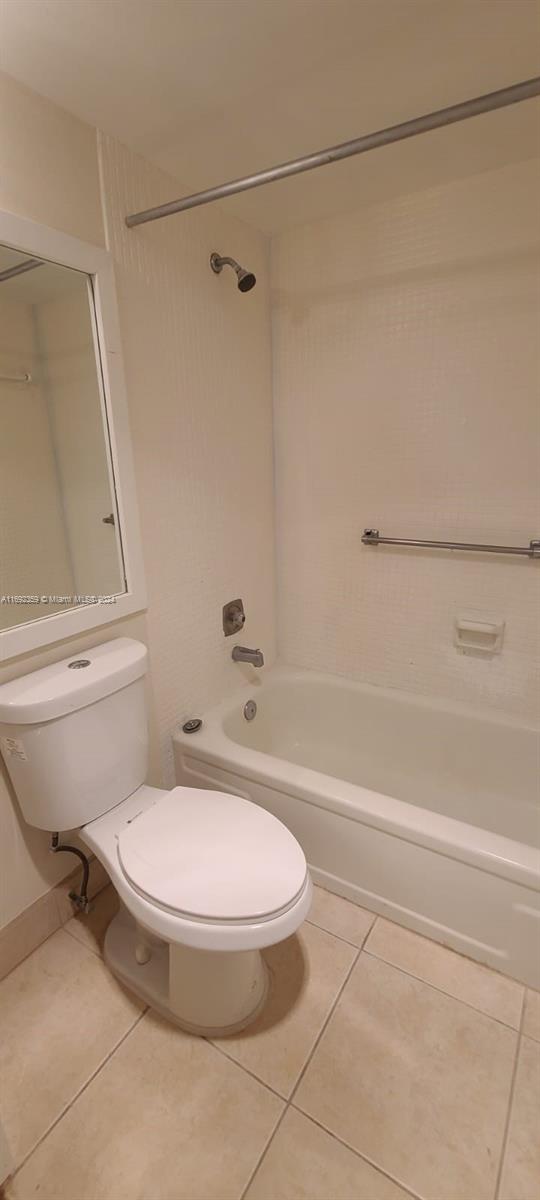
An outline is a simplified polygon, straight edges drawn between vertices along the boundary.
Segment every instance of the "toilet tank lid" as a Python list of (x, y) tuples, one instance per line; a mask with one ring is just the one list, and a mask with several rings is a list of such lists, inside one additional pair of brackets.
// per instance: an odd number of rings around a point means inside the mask
[(145, 645), (131, 638), (118, 638), (79, 652), (72, 652), (69, 657), (0, 686), (0, 724), (34, 724), (44, 722), (78, 710), (119, 690), (144, 675), (146, 671), (147, 650)]

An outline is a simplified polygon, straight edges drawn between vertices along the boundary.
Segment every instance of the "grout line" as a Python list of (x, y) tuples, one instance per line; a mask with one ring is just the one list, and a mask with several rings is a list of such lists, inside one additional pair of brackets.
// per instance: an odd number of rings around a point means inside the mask
[(289, 1104), (286, 1102), (282, 1111), (254, 1167), (249, 1176), (246, 1184), (241, 1193), (239, 1200), (243, 1200), (266, 1154), (280, 1127), (289, 1108)]
[(377, 916), (374, 914), (374, 921), (362, 939), (361, 943), (353, 942), (342, 936), (310, 919), (309, 917), (305, 918), (305, 922), (317, 928), (333, 937), (356, 950), (362, 949), (377, 920)]
[[(312, 1048), (309, 1052), (306, 1061), (289, 1097), (281, 1093), (264, 1079), (242, 1063), (231, 1054), (227, 1050), (222, 1044), (218, 1044), (209, 1038), (204, 1040), (217, 1049), (228, 1059), (269, 1090), (288, 1105), (314, 1052), (326, 1025), (332, 1014), (336, 1005), (361, 952), (361, 947), (345, 941), (345, 939), (335, 939), (342, 941), (356, 952), (346, 977), (337, 994), (327, 1015), (324, 1019), (321, 1029)], [(334, 937), (327, 930), (320, 930)]]
[[(322, 1026), (303, 1066), (300, 1074), (289, 1096), (284, 1095), (260, 1076), (240, 1062), (220, 1043), (215, 1042), (209, 1038), (204, 1039), (232, 1062), (265, 1087), (287, 1104), (289, 1104), (324, 1031), (325, 1027), (329, 1020), (353, 969), (361, 953), (362, 947), (336, 937), (336, 939), (347, 945), (354, 950), (355, 954), (347, 974), (323, 1022)], [(319, 926), (314, 926), (331, 937), (336, 936)], [(363, 940), (362, 946), (371, 931), (368, 930)], [(313, 925), (313, 922), (306, 922)]]
[[(96, 948), (93, 946), (89, 946), (89, 943), (85, 941), (85, 937), (78, 937), (77, 934), (73, 934), (72, 930), (67, 928), (67, 925), (62, 925), (61, 928), (67, 934), (85, 950), (89, 950), (90, 954), (94, 954), (96, 959), (100, 959), (100, 962), (104, 962), (103, 948), (102, 950), (96, 941)], [(136, 996), (136, 991), (132, 993)]]
[(103, 962), (104, 960), (102, 951), (98, 949), (95, 949), (84, 940), (68, 929), (67, 925), (62, 927), (65, 933), (66, 933), (81, 946), (86, 949), (97, 957)]
[(222, 1045), (217, 1043), (206, 1037), (201, 1038), (210, 1046), (215, 1049), (225, 1057), (229, 1061), (246, 1073), (258, 1083), (263, 1086), (273, 1094), (283, 1103), (287, 1103), (287, 1099), (271, 1085), (269, 1084), (252, 1070), (241, 1063), (229, 1053)]
[(498, 1198), (501, 1184), (510, 1127), (514, 1098), (516, 1081), (523, 1036), (523, 1028), (525, 1013), (526, 992), (524, 991), (519, 1028), (518, 1033), (512, 1074), (510, 1086), (507, 1110), (501, 1145), (500, 1158), (496, 1179), (495, 1189), (493, 1195), (495, 1200)]
[(421, 1196), (413, 1191), (410, 1187), (401, 1180), (391, 1174), (375, 1160), (370, 1158), (347, 1142), (347, 1141), (323, 1124), (310, 1113), (302, 1109), (297, 1104), (292, 1104), (291, 1107), (302, 1116), (311, 1122), (334, 1140), (352, 1153), (363, 1162), (365, 1162), (380, 1174), (385, 1177), (395, 1185), (403, 1190), (415, 1200), (424, 1200)]
[[(453, 1000), (463, 1004), (468, 1008), (485, 1016), (516, 1034), (516, 1047), (506, 1123), (496, 1188), (494, 1198), (498, 1195), (510, 1120), (521, 1039), (525, 1007), (526, 991), (525, 986), (516, 981), (523, 988), (521, 1006), (520, 1020), (518, 1029), (476, 1008), (472, 1005), (446, 992), (442, 989), (384, 959), (365, 948), (368, 939), (374, 927), (375, 921), (364, 937), (361, 948), (355, 947), (357, 952), (342, 986), (338, 993), (290, 1096), (283, 1114), (281, 1120), (291, 1105), (297, 1111), (320, 1128), (324, 1132), (346, 1148), (357, 1157), (366, 1162), (381, 1174), (408, 1193), (415, 1200), (422, 1199), (407, 1185), (387, 1172), (377, 1161), (371, 1159), (357, 1150), (340, 1137), (294, 1103), (296, 1095), (307, 1069), (353, 970), (359, 960), (362, 953), (384, 962), (393, 969), (398, 970)], [(275, 1133), (281, 1121), (280, 1121), (266, 1147), (251, 1177), (250, 1182), (261, 1164)], [(339, 938), (335, 933), (331, 935), (346, 943), (346, 939)], [(243, 1200), (245, 1192), (240, 1199)]]
[[(458, 949), (448, 943), (431, 936), (425, 932), (420, 932), (408, 925), (393, 919), (389, 914), (376, 914), (377, 919), (393, 926), (404, 933), (408, 933), (421, 940), (427, 942), (431, 945), (445, 951), (449, 954), (498, 978), (526, 988), (531, 986), (500, 967), (489, 964), (462, 949)], [(370, 934), (375, 930), (373, 925)]]
[[(60, 927), (71, 937), (86, 949), (93, 953), (104, 963), (104, 958), (103, 949), (100, 949), (96, 941), (96, 948), (90, 945), (84, 938), (80, 937), (68, 928), (72, 921), (76, 922), (76, 918), (80, 915), (74, 912), (72, 917), (68, 918)], [(93, 896), (90, 901), (92, 905), (112, 885), (108, 883)], [(84, 928), (88, 926), (88, 914), (86, 914), (86, 920), (76, 927)], [(112, 920), (116, 914), (113, 914)]]
[(31, 949), (13, 966), (0, 978), (0, 985), (12, 975), (32, 954), (37, 953), (46, 942), (56, 935), (63, 927), (60, 923), (56, 928), (49, 933), (46, 937)]
[[(522, 1018), (522, 1013), (517, 1026), (510, 1024), (463, 999), (418, 975), (375, 953), (367, 948), (362, 948), (362, 953), (379, 961), (434, 990), (452, 1000), (493, 1021), (505, 1028), (519, 1034)], [(522, 1011), (526, 986), (515, 980), (510, 981), (523, 988)], [(502, 976), (508, 979), (510, 977)]]
[[(98, 949), (95, 950), (70, 930), (67, 927), (69, 923), (77, 917), (77, 913), (75, 909), (72, 914), (63, 921), (59, 920), (59, 924), (41, 941), (35, 946), (7, 972), (0, 979), (0, 984), (28, 958), (50, 939), (56, 933), (61, 929), (76, 941), (94, 954), (103, 961), (103, 953)], [(371, 933), (378, 919), (378, 914), (373, 914), (374, 919), (372, 924), (362, 940), (361, 945), (341, 936), (308, 918), (305, 919), (307, 923), (317, 928), (356, 950), (363, 949), (367, 939)], [(114, 885), (107, 883), (91, 898), (91, 902), (96, 900), (108, 887)], [(353, 901), (346, 902), (353, 904)], [(364, 911), (369, 912), (366, 908)], [(66, 879), (70, 879), (69, 875)]]
[[(327, 891), (329, 895), (340, 897), (348, 903), (357, 907), (362, 911), (374, 917), (374, 920), (362, 943), (362, 948), (366, 947), (366, 942), (371, 936), (378, 921), (383, 921), (406, 933), (410, 933), (414, 936), (459, 958), (472, 965), (480, 968), (496, 977), (530, 990), (540, 992), (540, 988), (535, 988), (498, 967), (490, 965), (469, 954), (435, 938), (424, 932), (420, 932), (395, 920), (389, 913), (377, 913), (354, 901), (328, 890), (317, 884), (316, 887), (320, 890)], [(332, 931), (324, 930), (327, 932), (331, 932), (333, 936), (352, 945), (356, 945)], [(368, 948), (367, 952), (376, 957), (382, 957)], [(317, 924), (308, 916), (305, 920), (312, 924)], [(316, 927), (324, 929), (323, 925)], [(381, 961), (390, 961), (385, 959)], [(421, 977), (411, 976), (415, 978)]]
[(138, 1016), (134, 1022), (102, 1060), (97, 1067), (46, 1130), (37, 1140), (30, 1150), (17, 1164), (10, 1178), (14, 1179), (21, 1169), (66, 1115), (120, 1047), (131, 1034), (145, 1016), (149, 1009), (148, 1004)]
[[(361, 953), (361, 948), (354, 946), (356, 952), (346, 975), (323, 1022), (320, 1030), (288, 1099), (276, 1093), (281, 1101), (285, 1101), (283, 1110), (278, 1121), (256, 1163), (239, 1200), (243, 1200), (291, 1104), (292, 1100), (317, 1047), (328, 1023), (333, 1013)], [(259, 1083), (264, 1083), (259, 1077), (255, 1076)], [(251, 1071), (246, 1072), (251, 1075)]]
[[(33, 954), (37, 952), (48, 940), (61, 930), (68, 932), (66, 925), (78, 914), (74, 908), (74, 912), (63, 921), (59, 915), (57, 926), (28, 951), (25, 955), (0, 977), (0, 984), (6, 979), (24, 962)], [(44, 897), (54, 892), (70, 879), (70, 876), (66, 876), (60, 883), (53, 888), (48, 893), (44, 893)], [(105, 889), (110, 885), (106, 884), (90, 898), (91, 903), (98, 898)], [(1, 936), (9, 926), (7, 926), (0, 931)], [(58, 914), (60, 905), (56, 904)], [(76, 939), (82, 944), (80, 939)], [(26, 910), (23, 910), (22, 916)]]
[(354, 969), (359, 959), (361, 952), (361, 948), (357, 948), (357, 952), (354, 957), (349, 969), (323, 1022), (320, 1030), (294, 1086), (288, 1098), (288, 1104), (292, 1103), (297, 1091), (325, 1031)]

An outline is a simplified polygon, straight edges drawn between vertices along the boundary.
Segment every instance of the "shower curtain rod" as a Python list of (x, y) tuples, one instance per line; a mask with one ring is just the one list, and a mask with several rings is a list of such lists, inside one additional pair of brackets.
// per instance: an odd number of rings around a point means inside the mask
[(376, 148), (396, 142), (540, 95), (540, 77), (535, 77), (507, 87), (424, 115), (416, 118), (363, 136), (230, 182), (127, 216), (124, 221), (129, 228), (213, 202), (217, 200), (354, 156)]
[(0, 382), (23, 384), (32, 383), (32, 378), (31, 373), (27, 372), (19, 375), (0, 374)]
[(41, 259), (29, 258), (20, 263), (15, 265), (0, 272), (0, 282), (7, 280), (35, 269), (43, 265), (43, 261)]

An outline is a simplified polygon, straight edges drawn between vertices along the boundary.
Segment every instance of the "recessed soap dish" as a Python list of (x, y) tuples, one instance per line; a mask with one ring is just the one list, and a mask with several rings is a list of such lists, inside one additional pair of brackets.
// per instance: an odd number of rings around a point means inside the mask
[(455, 618), (454, 643), (457, 648), (465, 653), (469, 651), (489, 656), (501, 653), (504, 637), (505, 621), (498, 618), (481, 618), (477, 615), (472, 613), (464, 613)]

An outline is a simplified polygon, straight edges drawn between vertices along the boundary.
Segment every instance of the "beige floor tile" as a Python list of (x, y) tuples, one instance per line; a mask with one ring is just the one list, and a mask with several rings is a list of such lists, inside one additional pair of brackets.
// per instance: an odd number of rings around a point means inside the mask
[(379, 918), (365, 945), (366, 951), (467, 1003), (518, 1030), (520, 1023), (524, 989), (522, 985), (488, 968), (463, 957), (453, 951), (387, 920)]
[(527, 988), (526, 992), (523, 1027), (523, 1033), (530, 1037), (540, 1042), (540, 993)]
[(362, 953), (302, 1080), (294, 1103), (413, 1191), (428, 1200), (492, 1200), (504, 1132), (517, 1037), (514, 1031), (374, 957)]
[(271, 975), (271, 988), (269, 998), (261, 1016), (241, 1034), (216, 1041), (228, 1054), (286, 1097), (290, 1095), (330, 1009), (357, 953), (354, 948), (310, 924), (304, 924), (298, 934), (264, 952)]
[(113, 887), (109, 885), (92, 901), (92, 911), (88, 915), (79, 914), (68, 921), (64, 927), (65, 931), (98, 954), (102, 954), (105, 935), (107, 928), (119, 907), (118, 895)]
[(313, 890), (313, 902), (307, 920), (326, 931), (361, 947), (375, 919), (375, 914), (371, 913), (357, 905), (316, 885)]
[(290, 1107), (246, 1194), (245, 1200), (411, 1200), (407, 1193), (295, 1109)]
[(10, 1200), (158, 1200), (238, 1200), (282, 1110), (282, 1101), (202, 1039), (189, 1037), (149, 1012), (111, 1057), (82, 1095), (25, 1164), (11, 1185)]
[(2, 1119), (17, 1163), (29, 1151), (139, 1016), (142, 1006), (125, 993), (97, 957), (60, 929), (0, 983), (0, 1076), (2, 1083)]
[(53, 933), (59, 928), (60, 922), (54, 888), (38, 899), (0, 932), (0, 981)]
[(508, 1137), (500, 1189), (500, 1200), (537, 1200), (540, 1195), (540, 1044), (524, 1036), (521, 1042)]

